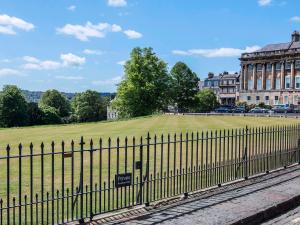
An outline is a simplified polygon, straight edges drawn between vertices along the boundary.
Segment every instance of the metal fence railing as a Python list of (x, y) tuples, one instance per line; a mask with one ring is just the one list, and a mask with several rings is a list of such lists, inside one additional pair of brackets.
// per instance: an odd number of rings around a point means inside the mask
[(119, 139), (113, 140), (109, 138), (105, 143), (101, 138), (96, 142), (90, 139), (87, 144), (82, 137), (79, 145), (72, 141), (68, 146), (64, 142), (57, 144), (53, 142), (49, 145), (32, 146), (27, 147), (20, 145), (16, 148), (11, 148), (8, 144), (6, 154), (0, 153), (0, 224), (61, 224), (77, 220), (83, 223), (85, 219), (92, 219), (95, 215), (143, 204), (147, 205), (154, 201), (199, 190), (242, 178), (284, 167), (300, 161), (299, 143), (300, 135), (300, 124), (294, 125), (250, 128), (157, 136), (148, 134), (146, 138)]

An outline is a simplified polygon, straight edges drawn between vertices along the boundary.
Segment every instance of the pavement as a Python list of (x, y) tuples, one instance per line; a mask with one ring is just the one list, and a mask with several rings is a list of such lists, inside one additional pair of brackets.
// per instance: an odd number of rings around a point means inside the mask
[(297, 208), (286, 213), (280, 216), (266, 222), (261, 225), (274, 225), (272, 224), (281, 225), (293, 225), (300, 224), (300, 207), (297, 207)]
[[(300, 206), (300, 166), (296, 165), (288, 168), (276, 171), (266, 175), (254, 177), (244, 181), (232, 183), (218, 188), (214, 188), (191, 194), (188, 199), (179, 198), (154, 205), (106, 217), (102, 217), (89, 224), (132, 225), (163, 224), (168, 225), (207, 224), (211, 225), (218, 224), (259, 224), (268, 220), (265, 224), (289, 224), (288, 221), (292, 224), (300, 224), (300, 208), (295, 209), (295, 213), (292, 211), (287, 213), (285, 217), (281, 218), (280, 215), (299, 206)], [(271, 221), (275, 216), (279, 217)]]

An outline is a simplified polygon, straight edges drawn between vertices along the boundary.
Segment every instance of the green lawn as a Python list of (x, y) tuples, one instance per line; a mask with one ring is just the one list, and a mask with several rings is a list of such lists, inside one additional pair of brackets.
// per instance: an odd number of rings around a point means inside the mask
[(106, 140), (110, 137), (114, 140), (118, 137), (122, 139), (127, 136), (131, 138), (134, 136), (138, 137), (142, 136), (146, 136), (147, 132), (151, 134), (172, 134), (182, 132), (202, 131), (209, 130), (235, 128), (242, 128), (247, 125), (252, 127), (261, 126), (292, 124), (300, 122), (300, 119), (288, 118), (272, 118), (219, 116), (184, 116), (162, 115), (160, 116), (156, 116), (140, 118), (123, 121), (105, 122), (89, 123), (65, 125), (38, 126), (32, 127), (16, 128), (0, 129), (0, 149), (4, 150), (6, 144), (10, 144), (13, 149), (21, 142), (24, 146), (28, 146), (32, 141), (34, 145), (39, 145), (42, 141), (47, 145), (49, 145), (51, 141), (60, 142), (63, 140), (68, 143), (72, 140), (79, 142), (81, 135), (86, 139), (99, 139), (100, 137)]
[[(85, 149), (89, 149), (88, 140), (93, 137), (94, 143), (94, 147), (99, 149), (93, 153), (93, 159), (92, 176), (94, 180), (94, 184), (99, 182), (99, 174), (102, 174), (101, 183), (112, 184), (117, 166), (117, 149), (113, 148), (110, 152), (111, 156), (110, 173), (111, 179), (108, 181), (108, 149), (102, 151), (102, 161), (100, 161), (99, 138), (103, 138), (103, 147), (107, 147), (107, 141), (110, 136), (112, 139), (112, 146), (116, 147), (116, 138), (120, 137), (120, 146), (124, 147), (124, 139), (127, 135), (129, 145), (131, 144), (133, 135), (137, 138), (136, 144), (139, 144), (139, 137), (143, 135), (144, 139), (149, 131), (150, 132), (152, 144), (154, 134), (158, 135), (157, 141), (161, 142), (160, 135), (164, 134), (164, 143), (168, 135), (166, 134), (171, 133), (171, 142), (175, 133), (198, 132), (212, 130), (243, 128), (247, 126), (252, 127), (256, 127), (297, 124), (300, 120), (289, 118), (271, 118), (228, 116), (204, 116), (159, 115), (153, 116), (121, 121), (63, 125), (42, 126), (17, 128), (0, 129), (0, 157), (6, 156), (5, 145), (10, 143), (11, 149), (11, 156), (18, 156), (18, 145), (21, 141), (24, 147), (22, 151), (22, 196), (30, 196), (30, 159), (28, 155), (30, 141), (34, 144), (33, 154), (34, 153), (32, 168), (33, 172), (33, 196), (36, 192), (41, 197), (41, 167), (40, 144), (43, 140), (45, 144), (45, 153), (49, 152), (51, 141), (55, 141), (55, 168), (54, 185), (55, 190), (61, 190), (62, 184), (64, 184), (66, 189), (71, 190), (71, 158), (64, 158), (65, 168), (64, 178), (62, 180), (62, 159), (60, 142), (64, 140), (66, 144), (65, 150), (70, 151), (70, 143), (72, 139), (75, 141), (75, 151), (80, 149), (78, 144), (81, 136), (84, 136), (86, 142)], [(150, 146), (150, 168), (149, 173), (154, 176), (153, 167), (157, 168), (156, 174), (161, 168), (162, 177), (169, 166), (171, 173), (177, 171), (180, 163), (179, 158), (182, 158), (183, 166), (187, 170), (195, 166), (196, 158), (195, 148), (197, 140), (193, 140), (182, 144), (176, 143), (157, 145), (157, 155), (153, 145)], [(210, 166), (215, 155), (221, 156), (226, 160), (230, 160), (229, 151), (233, 145), (237, 148), (236, 142), (230, 139), (218, 139), (218, 143), (213, 143), (208, 139), (203, 139), (204, 147), (209, 150), (204, 151), (200, 154), (199, 148), (199, 160), (207, 158), (211, 160), (207, 161)], [(138, 145), (133, 152), (132, 145), (128, 149), (124, 148), (120, 148), (120, 173), (129, 172), (134, 171), (133, 164), (139, 160), (139, 156)], [(10, 193), (18, 202), (19, 172), (18, 165), (20, 157), (10, 159)], [(44, 160), (44, 196), (47, 191), (51, 194), (52, 176), (51, 155), (45, 155)], [(7, 163), (6, 159), (0, 158), (0, 196), (6, 203), (6, 173)], [(80, 152), (75, 152), (73, 157), (74, 159), (74, 185), (78, 186), (80, 174)], [(89, 184), (90, 152), (84, 151), (84, 184)], [(223, 144), (225, 153), (217, 152), (219, 142)], [(143, 162), (144, 171), (145, 171), (146, 159), (146, 147), (144, 147)], [(167, 161), (168, 147), (170, 150), (170, 161)], [(295, 136), (289, 135), (293, 141), (297, 140)], [(250, 151), (255, 151), (255, 146), (252, 144)], [(174, 155), (178, 155), (175, 162)], [(187, 160), (185, 154), (189, 154)], [(116, 204), (113, 201), (108, 204)], [(194, 145), (193, 149), (191, 146), (192, 142)], [(126, 159), (129, 160), (125, 166)], [(100, 165), (102, 165), (102, 170), (100, 170)], [(239, 141), (238, 146), (242, 145)], [(193, 155), (193, 161), (190, 159)], [(208, 179), (204, 177), (203, 180)]]

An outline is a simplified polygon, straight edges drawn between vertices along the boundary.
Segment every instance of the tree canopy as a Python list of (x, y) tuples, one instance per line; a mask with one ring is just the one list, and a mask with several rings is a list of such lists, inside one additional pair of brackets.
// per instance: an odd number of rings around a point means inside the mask
[(72, 107), (76, 116), (78, 121), (82, 122), (95, 121), (106, 119), (106, 105), (103, 98), (101, 97), (99, 93), (95, 91), (87, 90), (87, 91), (76, 95), (72, 102)]
[(22, 126), (27, 124), (28, 117), (27, 114), (27, 104), (25, 98), (22, 93), (20, 89), (13, 85), (6, 85), (8, 86), (4, 86), (3, 90), (0, 94), (0, 122), (1, 126), (5, 127)]
[(169, 100), (170, 80), (167, 69), (167, 65), (164, 61), (157, 57), (151, 48), (134, 48), (130, 54), (130, 58), (125, 65), (125, 75), (124, 80), (118, 85), (116, 100), (114, 101), (114, 105), (117, 109), (121, 117), (132, 117), (149, 115), (166, 107)]
[(198, 112), (209, 112), (213, 110), (219, 105), (216, 94), (210, 89), (202, 89), (196, 96), (196, 106), (195, 110)]
[(175, 104), (177, 104), (177, 107), (180, 112), (186, 112), (190, 110), (191, 108), (195, 106), (195, 97), (199, 89), (198, 86), (199, 79), (197, 76), (185, 63), (181, 62), (177, 62), (173, 67), (170, 72), (172, 79), (172, 97)]
[(45, 106), (52, 107), (57, 110), (58, 115), (61, 117), (66, 117), (70, 115), (71, 109), (70, 103), (67, 99), (66, 97), (56, 90), (47, 90), (42, 96), (42, 97), (39, 103), (41, 107)]

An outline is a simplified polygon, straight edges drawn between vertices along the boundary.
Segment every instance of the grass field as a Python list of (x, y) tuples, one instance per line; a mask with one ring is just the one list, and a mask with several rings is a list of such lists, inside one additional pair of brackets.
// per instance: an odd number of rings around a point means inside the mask
[[(66, 151), (70, 151), (70, 143), (72, 139), (75, 141), (75, 150), (79, 151), (79, 145), (80, 137), (84, 136), (86, 142), (85, 149), (89, 149), (88, 140), (93, 138), (95, 148), (99, 148), (99, 139), (103, 138), (103, 147), (107, 147), (107, 141), (110, 136), (112, 139), (112, 146), (115, 147), (117, 137), (120, 137), (120, 146), (124, 146), (124, 139), (127, 135), (129, 146), (132, 142), (132, 137), (136, 136), (136, 144), (139, 144), (139, 137), (143, 135), (144, 139), (149, 131), (153, 142), (154, 133), (158, 135), (158, 143), (160, 140), (160, 135), (164, 134), (165, 142), (168, 132), (172, 139), (174, 134), (184, 133), (183, 137), (185, 138), (185, 133), (200, 132), (204, 131), (230, 129), (250, 127), (259, 127), (295, 124), (299, 122), (300, 120), (292, 118), (273, 118), (225, 116), (190, 116), (158, 115), (154, 116), (121, 121), (104, 122), (64, 125), (56, 125), (16, 128), (0, 129), (0, 181), (0, 199), (3, 198), (5, 206), (6, 198), (6, 186), (7, 163), (6, 159), (1, 157), (6, 156), (5, 146), (10, 143), (11, 149), (10, 155), (17, 157), (10, 159), (10, 191), (11, 197), (18, 197), (19, 173), (18, 165), (19, 161), (17, 145), (21, 142), (23, 144), (22, 155), (28, 154), (30, 142), (34, 143), (32, 168), (30, 164), (30, 159), (28, 156), (22, 157), (22, 196), (26, 195), (30, 196), (30, 170), (32, 169), (33, 185), (33, 196), (36, 192), (41, 197), (41, 165), (40, 147), (41, 142), (45, 142), (45, 153), (49, 153), (51, 141), (55, 141), (56, 145), (55, 150), (54, 182), (55, 190), (61, 190), (62, 184), (64, 184), (66, 189), (71, 187), (71, 159), (65, 158), (64, 178), (62, 180), (62, 164), (63, 156), (59, 154), (62, 150), (60, 144), (63, 139), (66, 144)], [(150, 165), (151, 173), (153, 172), (154, 162), (158, 162), (155, 167), (162, 169), (160, 170), (165, 172), (168, 166), (179, 169), (179, 160), (173, 160), (174, 153), (179, 157), (183, 151), (182, 158), (183, 164), (188, 161), (190, 166), (192, 162), (190, 157), (193, 155), (195, 163), (196, 159), (195, 151), (191, 154), (191, 143), (197, 144), (194, 140), (188, 143), (183, 143), (181, 152), (179, 143), (168, 145), (164, 143), (163, 149), (158, 144), (157, 154), (154, 158), (154, 149), (152, 145), (150, 148)], [(95, 182), (99, 181), (99, 175), (101, 172), (103, 182), (110, 183), (116, 173), (117, 157), (117, 148), (111, 149), (111, 167), (108, 166), (108, 149), (104, 150), (102, 154), (103, 160), (100, 161), (100, 151), (95, 151), (93, 157), (94, 162), (93, 167), (93, 175)], [(124, 147), (120, 148), (120, 172), (133, 171), (135, 170), (132, 166), (135, 161), (139, 159), (138, 145), (133, 153), (133, 147), (128, 147), (128, 152)], [(233, 143), (233, 140), (220, 140), (224, 147), (224, 153), (216, 152), (218, 144), (213, 142), (209, 148), (209, 139), (202, 141), (208, 145), (208, 150), (202, 154), (202, 159), (206, 157), (213, 158), (215, 154), (230, 161), (229, 150), (234, 148), (228, 143)], [(45, 155), (44, 160), (44, 176), (45, 192), (51, 193), (52, 177), (51, 155)], [(75, 152), (73, 157), (74, 161), (74, 185), (78, 186), (80, 174), (80, 156), (79, 152)], [(90, 152), (84, 152), (84, 184), (89, 184)], [(167, 162), (167, 151), (169, 147), (171, 151), (171, 163)], [(112, 178), (108, 182), (108, 168), (110, 168), (110, 174)], [(145, 148), (143, 165), (145, 166), (146, 152)], [(187, 161), (184, 154), (190, 154)], [(125, 167), (125, 160), (128, 156), (128, 163)], [(99, 169), (99, 165), (102, 165), (102, 170)], [(254, 152), (254, 146), (252, 148)]]
[(250, 127), (277, 125), (292, 124), (300, 122), (300, 119), (288, 118), (272, 118), (219, 116), (185, 116), (163, 115), (147, 117), (121, 121), (104, 122), (62, 125), (38, 126), (33, 127), (13, 128), (0, 129), (0, 152), (5, 149), (6, 144), (10, 144), (14, 150), (20, 142), (25, 146), (29, 146), (31, 141), (34, 145), (39, 145), (43, 141), (46, 145), (50, 145), (51, 141), (60, 142), (63, 140), (68, 144), (72, 139), (78, 143), (82, 135), (86, 140), (91, 138), (96, 139), (102, 138), (106, 140), (110, 137), (114, 140), (118, 137), (124, 139), (127, 135), (128, 138), (146, 136), (148, 131), (152, 135), (157, 134), (157, 135), (170, 133), (171, 134), (182, 132), (191, 132), (211, 130), (221, 129), (242, 128), (246, 126), (252, 126)]

